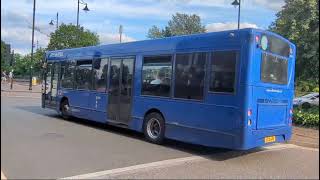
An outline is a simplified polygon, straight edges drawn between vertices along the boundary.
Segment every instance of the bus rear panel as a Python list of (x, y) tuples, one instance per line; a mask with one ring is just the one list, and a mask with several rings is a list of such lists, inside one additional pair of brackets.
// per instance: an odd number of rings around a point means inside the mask
[(245, 117), (246, 123), (243, 143), (242, 148), (246, 149), (278, 142), (284, 142), (290, 140), (291, 136), (292, 125), (293, 107), (292, 100), (294, 96), (294, 78), (295, 56), (296, 49), (294, 45), (282, 37), (270, 32), (256, 31), (253, 35), (254, 42), (250, 51), (252, 55), (252, 59), (250, 63), (250, 69), (251, 75), (248, 81), (248, 96), (246, 100), (248, 103), (247, 110), (245, 113)]

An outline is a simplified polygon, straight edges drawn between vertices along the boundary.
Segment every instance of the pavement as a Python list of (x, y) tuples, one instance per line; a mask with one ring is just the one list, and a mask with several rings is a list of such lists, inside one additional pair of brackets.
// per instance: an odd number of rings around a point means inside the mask
[(28, 82), (14, 81), (14, 82), (11, 90), (11, 84), (9, 83), (1, 83), (1, 92), (19, 92), (36, 93), (41, 93), (41, 86), (40, 84), (34, 85), (32, 85), (32, 90), (29, 90), (29, 84)]
[(318, 148), (319, 150), (319, 129), (306, 128), (297, 126), (293, 126), (293, 130), (292, 133), (293, 135), (291, 140), (290, 143), (302, 146), (313, 148)]
[[(298, 179), (304, 178), (319, 179), (319, 149), (314, 147), (319, 147), (319, 131), (294, 127), (292, 142), (299, 145), (287, 144), (277, 144), (268, 147), (258, 148), (248, 151), (235, 151), (224, 149), (203, 147), (169, 140), (163, 145), (157, 145), (146, 142), (141, 134), (132, 131), (74, 118), (68, 121), (61, 119), (54, 110), (41, 109), (41, 100), (34, 97), (40, 98), (40, 93), (30, 93), (33, 97), (27, 97), (22, 98), (23, 93), (4, 95), (5, 91), (1, 91), (1, 164), (3, 175), (10, 179), (25, 178), (33, 179), (64, 178), (86, 179), (101, 178), (140, 179), (144, 178), (151, 179), (173, 179), (177, 178), (198, 179), (228, 178), (263, 179), (267, 178)], [(308, 139), (309, 144), (298, 144)]]
[(9, 83), (1, 83), (1, 96), (12, 97), (19, 97), (23, 98), (27, 97), (32, 98), (41, 98), (41, 85), (34, 85), (32, 86), (32, 90), (29, 90), (29, 84), (26, 82), (17, 82), (13, 83), (13, 88), (11, 89)]

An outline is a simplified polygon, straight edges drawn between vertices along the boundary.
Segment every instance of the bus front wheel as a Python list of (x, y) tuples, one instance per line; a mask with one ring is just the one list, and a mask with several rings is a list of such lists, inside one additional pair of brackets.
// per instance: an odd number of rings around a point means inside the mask
[(70, 117), (69, 110), (70, 112), (70, 107), (67, 99), (63, 100), (60, 106), (61, 111), (61, 115), (63, 119), (69, 119)]
[(156, 144), (160, 144), (163, 142), (164, 138), (165, 127), (164, 120), (161, 114), (154, 112), (152, 112), (145, 117), (144, 128), (144, 134), (147, 140), (151, 142)]

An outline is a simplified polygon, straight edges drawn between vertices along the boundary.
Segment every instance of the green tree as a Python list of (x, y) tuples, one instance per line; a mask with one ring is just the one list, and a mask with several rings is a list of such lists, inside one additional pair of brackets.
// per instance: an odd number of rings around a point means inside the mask
[(27, 75), (27, 74), (29, 71), (29, 67), (31, 67), (27, 64), (31, 62), (26, 58), (24, 57), (26, 56), (22, 56), (19, 54), (14, 54), (15, 63), (14, 66), (14, 72), (15, 76), (22, 76)]
[(6, 47), (5, 46), (5, 42), (1, 40), (1, 63), (4, 58), (3, 56), (4, 56), (5, 51)]
[[(161, 31), (163, 36), (165, 37), (169, 37), (173, 36), (173, 35), (169, 27), (167, 26)], [(177, 35), (179, 35), (178, 33)]]
[(14, 55), (15, 61), (14, 69), (15, 75), (24, 76), (28, 76), (30, 73), (30, 67), (31, 65), (33, 69), (32, 70), (34, 76), (40, 76), (42, 63), (44, 56), (45, 50), (44, 48), (40, 48), (36, 50), (33, 57), (33, 61), (31, 63), (31, 56), (30, 54), (23, 56), (19, 55), (21, 54), (16, 54)]
[(154, 26), (151, 27), (148, 32), (148, 38), (156, 39), (157, 38), (162, 38), (163, 36), (161, 29), (154, 25)]
[(82, 27), (77, 27), (76, 25), (68, 24), (70, 25), (62, 24), (61, 24), (57, 30), (53, 33), (51, 33), (51, 37), (48, 46), (48, 50), (71, 48), (79, 47), (92, 46), (99, 44), (99, 37), (97, 34), (85, 29)]
[(9, 70), (9, 66), (5, 63), (4, 55), (6, 50), (6, 46), (4, 41), (1, 40), (1, 71), (5, 71), (3, 70), (8, 71)]
[(41, 76), (41, 71), (44, 58), (46, 49), (42, 48), (38, 48), (40, 49), (37, 49), (35, 53), (34, 53), (32, 65), (33, 69), (33, 74), (39, 77)]
[(198, 33), (202, 33), (206, 31), (205, 27), (202, 25), (200, 17), (194, 14), (192, 15), (185, 14), (179, 13), (177, 13), (171, 17), (173, 18), (168, 22), (167, 26), (163, 29), (162, 30), (156, 26), (153, 26), (149, 29), (147, 37), (152, 39), (182, 35), (193, 34)]
[(285, 5), (281, 11), (277, 13), (277, 17), (276, 21), (271, 24), (270, 30), (275, 32), (287, 38), (291, 41), (296, 44), (297, 50), (296, 70), (296, 74), (297, 80), (305, 80), (319, 82), (319, 0), (285, 0)]

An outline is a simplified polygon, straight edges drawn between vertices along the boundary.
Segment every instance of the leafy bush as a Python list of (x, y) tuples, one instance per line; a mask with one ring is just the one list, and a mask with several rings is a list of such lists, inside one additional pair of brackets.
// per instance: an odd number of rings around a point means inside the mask
[(319, 92), (319, 85), (317, 81), (311, 81), (297, 80), (295, 84), (295, 96), (297, 97), (305, 95), (311, 92)]
[(318, 106), (314, 106), (312, 107), (307, 109), (301, 108), (303, 107), (298, 107), (294, 108), (293, 118), (293, 122), (298, 125), (301, 125), (309, 127), (319, 127), (319, 108)]
[(312, 91), (319, 92), (319, 86), (318, 82), (314, 81), (306, 81), (300, 80), (300, 81), (298, 80), (295, 85), (296, 85), (296, 91), (305, 92), (310, 92)]

